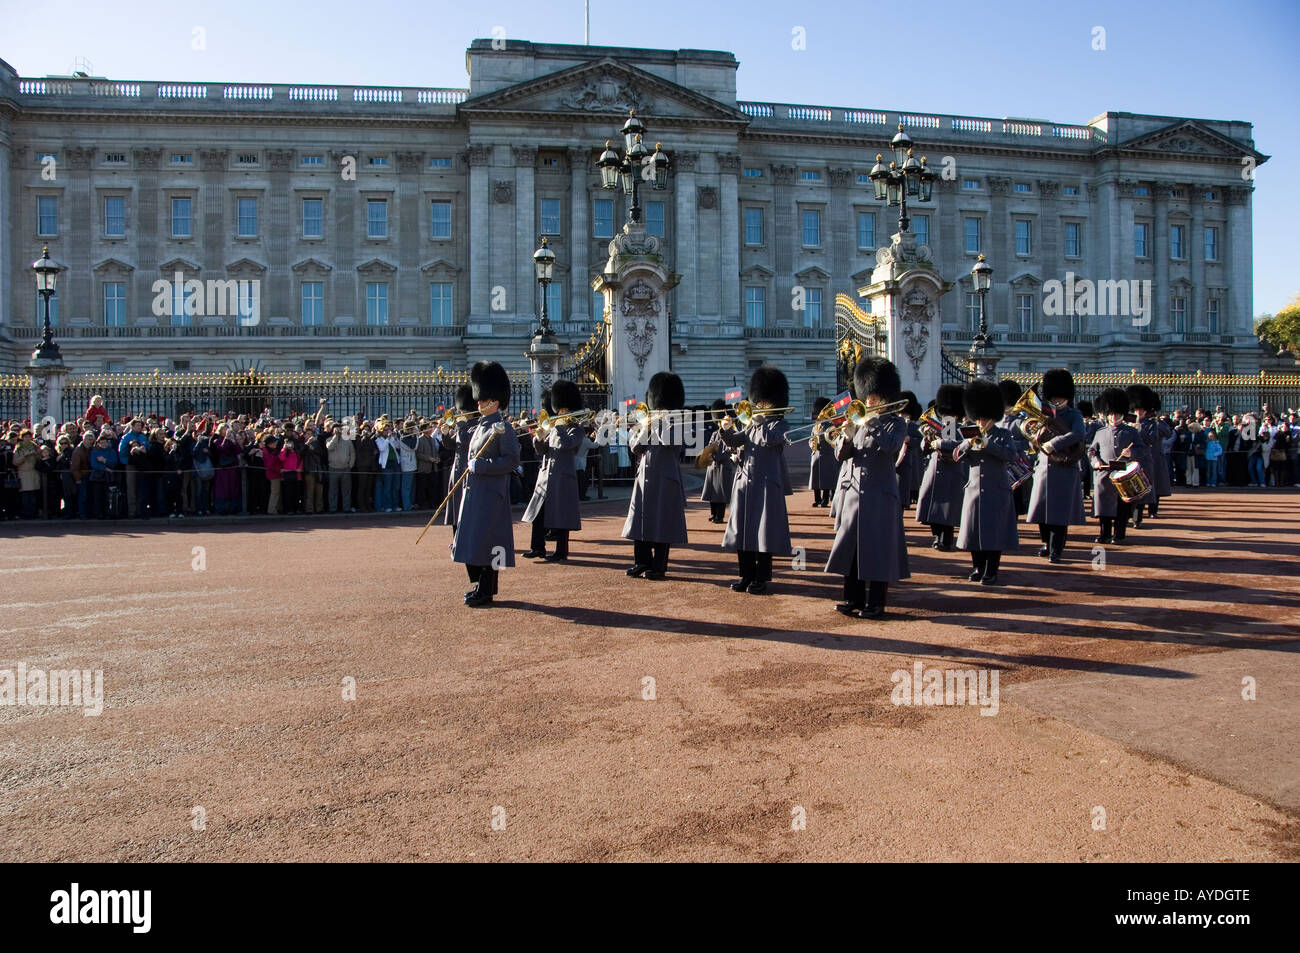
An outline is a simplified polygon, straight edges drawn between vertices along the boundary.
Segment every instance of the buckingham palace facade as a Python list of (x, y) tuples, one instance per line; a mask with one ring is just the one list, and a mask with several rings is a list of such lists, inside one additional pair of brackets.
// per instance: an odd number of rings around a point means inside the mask
[[(732, 54), (474, 40), (467, 54), (468, 89), (436, 89), (120, 81), (87, 76), (22, 78), (0, 61), (0, 371), (20, 370), (39, 337), (41, 321), (30, 265), (45, 244), (66, 267), (53, 306), (57, 338), (73, 373), (163, 370), (461, 369), (476, 359), (496, 359), (519, 371), (540, 306), (531, 257), (542, 235), (558, 257), (547, 310), (563, 347), (577, 347), (603, 315), (592, 285), (625, 218), (624, 194), (603, 190), (596, 159), (633, 108), (671, 161), (668, 189), (643, 193), (646, 228), (663, 238), (667, 267), (682, 277), (670, 295), (672, 359), (693, 400), (706, 400), (765, 360), (787, 370), (796, 402), (835, 386), (834, 297), (868, 285), (877, 252), (897, 229), (897, 211), (876, 200), (867, 174), (901, 122), (940, 176), (931, 202), (912, 206), (912, 229), (952, 288), (941, 300), (944, 346), (964, 353), (979, 317), (968, 274), (979, 252), (995, 268), (987, 316), (1007, 373), (1064, 365), (1082, 371), (1258, 371), (1259, 353), (1252, 331), (1251, 170), (1268, 158), (1255, 150), (1250, 123), (1107, 112), (1083, 125), (736, 100), (738, 63)], [(1071, 313), (1050, 290), (1092, 282), (1148, 289), (1145, 314)]]

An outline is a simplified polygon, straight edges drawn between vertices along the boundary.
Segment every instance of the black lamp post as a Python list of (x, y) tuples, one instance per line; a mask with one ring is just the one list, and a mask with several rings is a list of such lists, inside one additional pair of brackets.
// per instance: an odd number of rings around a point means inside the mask
[(50, 316), (50, 301), (55, 293), (58, 274), (66, 267), (49, 257), (48, 245), (44, 245), (41, 258), (32, 263), (32, 268), (36, 275), (37, 289), (43, 300), (43, 327), (42, 342), (33, 355), (34, 360), (62, 361), (60, 350), (53, 338)]
[(981, 253), (971, 271), (973, 289), (979, 298), (980, 318), (979, 330), (974, 337), (968, 355), (968, 365), (973, 378), (983, 380), (996, 380), (996, 368), (998, 357), (989, 339), (986, 317), (986, 296), (991, 287), (992, 268)]
[(553, 279), (553, 274), (556, 256), (548, 247), (547, 238), (543, 237), (541, 241), (541, 245), (534, 254), (533, 259), (535, 266), (536, 279), (541, 288), (541, 313), (540, 324), (533, 337), (555, 336), (550, 326), (547, 309), (548, 288)]
[(628, 197), (627, 220), (629, 224), (640, 222), (642, 212), (639, 194), (639, 180), (644, 179), (656, 190), (663, 191), (667, 185), (668, 156), (661, 150), (661, 143), (656, 143), (654, 152), (650, 153), (643, 144), (644, 126), (632, 109), (621, 130), (625, 146), (625, 154), (621, 158), (607, 139), (605, 148), (597, 163), (601, 171), (603, 189), (614, 189), (620, 186)]
[(876, 164), (868, 175), (874, 186), (876, 199), (886, 201), (889, 207), (900, 207), (899, 232), (908, 232), (910, 225), (906, 200), (910, 196), (921, 202), (930, 202), (934, 182), (939, 176), (927, 168), (925, 156), (918, 160), (914, 155), (914, 143), (899, 123), (898, 132), (890, 142), (895, 157), (887, 168), (883, 163), (883, 154), (876, 154)]

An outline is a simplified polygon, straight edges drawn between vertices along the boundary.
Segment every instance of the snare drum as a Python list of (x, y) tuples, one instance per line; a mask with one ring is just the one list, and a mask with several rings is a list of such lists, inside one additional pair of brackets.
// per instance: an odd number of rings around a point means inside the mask
[(1111, 473), (1109, 477), (1122, 500), (1127, 503), (1132, 503), (1146, 496), (1152, 488), (1152, 483), (1139, 462), (1133, 461), (1120, 471)]
[(1032, 466), (1024, 456), (1020, 456), (1006, 466), (1010, 477), (1013, 491), (1032, 478), (1034, 470)]

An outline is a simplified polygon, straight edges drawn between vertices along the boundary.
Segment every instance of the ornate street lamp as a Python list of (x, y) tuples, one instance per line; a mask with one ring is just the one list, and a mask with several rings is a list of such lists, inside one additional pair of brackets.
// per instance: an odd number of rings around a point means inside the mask
[(555, 336), (550, 326), (547, 310), (548, 288), (553, 279), (553, 274), (556, 256), (548, 247), (547, 238), (543, 237), (541, 241), (541, 245), (534, 254), (533, 259), (535, 266), (536, 279), (541, 288), (541, 315), (540, 324), (533, 337)]
[(886, 201), (889, 207), (899, 206), (900, 210), (899, 227), (900, 232), (908, 231), (910, 224), (907, 208), (907, 200), (910, 196), (921, 202), (930, 202), (934, 182), (939, 176), (927, 168), (925, 156), (917, 159), (914, 154), (914, 144), (900, 122), (897, 133), (891, 142), (894, 159), (885, 167), (882, 154), (877, 154), (875, 165), (869, 174), (877, 200)]
[(664, 190), (667, 186), (669, 158), (662, 150), (660, 142), (656, 144), (653, 154), (645, 147), (643, 140), (645, 126), (635, 114), (635, 110), (631, 110), (628, 118), (620, 131), (625, 143), (625, 153), (622, 157), (611, 146), (609, 140), (597, 163), (601, 171), (602, 187), (611, 190), (621, 187), (629, 199), (626, 218), (629, 224), (641, 222), (641, 208), (639, 194), (640, 179), (646, 181), (656, 190)]
[(996, 368), (999, 358), (989, 339), (986, 317), (986, 296), (991, 287), (992, 268), (981, 253), (971, 271), (973, 289), (979, 298), (980, 324), (968, 354), (968, 366), (973, 379), (997, 381)]
[(58, 274), (65, 270), (65, 266), (49, 257), (48, 245), (44, 245), (41, 258), (32, 263), (32, 268), (36, 275), (37, 289), (43, 300), (43, 327), (42, 342), (33, 355), (33, 360), (47, 360), (58, 361), (62, 359), (58, 345), (54, 342), (50, 320), (50, 301), (55, 293)]

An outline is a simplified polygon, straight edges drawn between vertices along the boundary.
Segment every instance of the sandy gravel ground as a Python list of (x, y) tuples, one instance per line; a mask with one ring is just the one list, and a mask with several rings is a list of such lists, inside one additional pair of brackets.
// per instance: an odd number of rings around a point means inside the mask
[[(592, 506), (566, 566), (522, 563), (503, 574), (500, 604), (489, 611), (464, 609), (465, 573), (447, 558), (448, 530), (440, 526), (414, 547), (423, 520), (409, 517), (70, 527), (3, 528), (0, 552), (0, 668), (103, 670), (104, 712), (93, 718), (72, 707), (0, 706), (0, 860), (1294, 860), (1300, 852), (1295, 727), (1300, 721), (1299, 509), (1292, 494), (1198, 491), (1166, 501), (1161, 517), (1094, 557), (1089, 526), (1060, 567), (1036, 558), (1037, 528), (1023, 527), (1021, 552), (1003, 558), (1005, 586), (991, 590), (964, 582), (969, 557), (929, 550), (929, 532), (909, 519), (913, 580), (894, 587), (886, 621), (848, 620), (831, 611), (837, 580), (820, 572), (833, 536), (829, 518), (803, 490), (790, 500), (793, 537), (806, 551), (806, 569), (779, 560), (774, 596), (732, 594), (733, 562), (701, 503), (689, 511), (691, 546), (675, 551), (666, 582), (626, 579), (631, 546), (620, 538), (624, 503)], [(978, 706), (894, 705), (892, 673), (922, 666), (998, 674), (998, 714), (984, 717)], [(1256, 680), (1256, 698), (1241, 698), (1244, 677)], [(527, 525), (516, 524), (517, 549), (527, 549)]]

